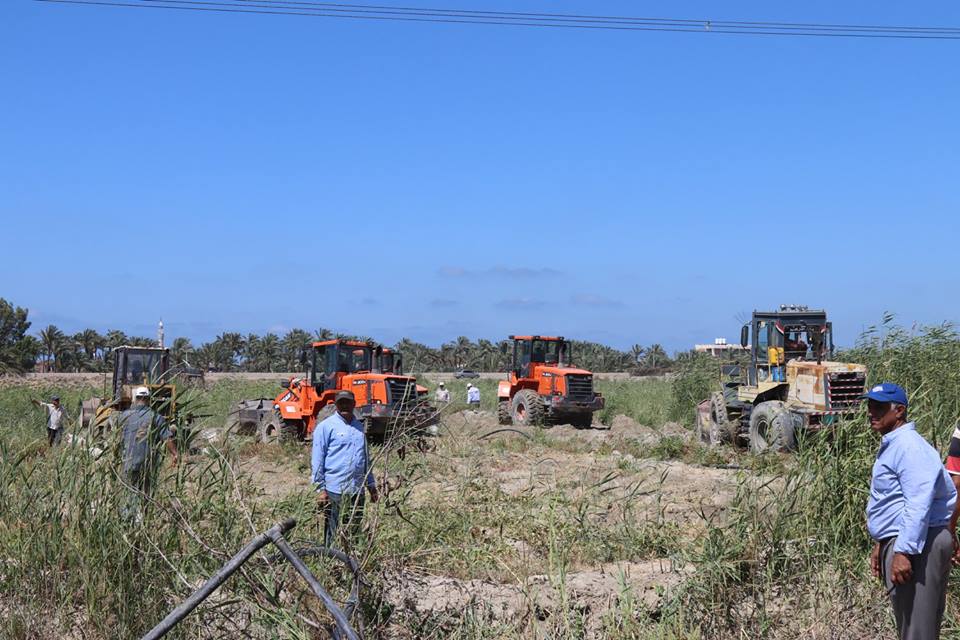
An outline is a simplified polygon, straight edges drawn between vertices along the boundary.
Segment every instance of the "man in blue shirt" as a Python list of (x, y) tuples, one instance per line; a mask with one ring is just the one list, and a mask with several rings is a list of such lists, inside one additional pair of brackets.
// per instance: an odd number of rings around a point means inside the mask
[(318, 505), (325, 515), (325, 546), (332, 546), (340, 525), (347, 524), (352, 534), (359, 532), (364, 502), (364, 487), (369, 492), (371, 501), (376, 502), (379, 496), (370, 465), (369, 454), (363, 426), (354, 416), (355, 398), (351, 391), (339, 391), (335, 397), (335, 412), (316, 426), (313, 435), (312, 458), (312, 480), (316, 487)]
[(916, 432), (914, 422), (907, 422), (907, 395), (898, 385), (886, 382), (875, 386), (866, 395), (871, 428), (882, 436), (872, 475), (870, 494), (866, 511), (868, 531), (876, 542), (871, 557), (871, 565), (874, 575), (883, 580), (890, 596), (901, 640), (934, 640), (938, 638), (945, 606), (947, 578), (950, 570), (953, 542), (949, 526), (957, 498), (957, 492), (942, 464), (939, 453)]

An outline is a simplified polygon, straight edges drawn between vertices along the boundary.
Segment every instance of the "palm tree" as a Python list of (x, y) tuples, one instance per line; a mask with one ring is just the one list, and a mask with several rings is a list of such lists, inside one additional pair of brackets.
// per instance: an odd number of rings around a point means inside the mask
[(646, 354), (645, 363), (650, 370), (657, 370), (665, 366), (669, 363), (669, 357), (666, 352), (660, 344), (654, 344), (649, 347)]
[(282, 364), (282, 354), (280, 338), (276, 334), (268, 333), (260, 341), (260, 350), (258, 366), (258, 371), (263, 371), (272, 372), (279, 371)]
[(287, 371), (301, 371), (300, 356), (301, 351), (309, 347), (312, 341), (311, 334), (301, 329), (293, 329), (284, 336), (281, 341), (281, 351), (283, 363), (283, 368)]
[(173, 342), (170, 348), (173, 361), (177, 364), (186, 362), (188, 357), (194, 352), (193, 346), (188, 338), (184, 337), (178, 337)]
[(65, 337), (62, 331), (52, 324), (40, 331), (39, 337), (42, 347), (45, 365), (43, 370), (52, 371), (56, 370), (56, 366), (55, 359), (58, 352), (62, 352)]

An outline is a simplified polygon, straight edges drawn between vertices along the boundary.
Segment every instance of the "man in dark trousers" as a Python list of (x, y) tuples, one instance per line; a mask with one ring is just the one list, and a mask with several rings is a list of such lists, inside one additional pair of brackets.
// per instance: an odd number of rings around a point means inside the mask
[(173, 440), (173, 434), (163, 417), (152, 410), (149, 405), (149, 388), (139, 387), (133, 391), (133, 403), (129, 409), (121, 412), (116, 419), (122, 431), (122, 450), (123, 475), (130, 491), (130, 498), (124, 510), (126, 515), (133, 516), (139, 511), (142, 501), (150, 496), (155, 475), (161, 462), (159, 444), (164, 441), (175, 464), (177, 457), (177, 452)]
[(325, 517), (324, 545), (329, 547), (335, 543), (340, 526), (346, 524), (351, 534), (356, 534), (360, 527), (364, 502), (364, 489), (368, 490), (371, 502), (377, 502), (379, 495), (371, 468), (368, 448), (363, 425), (354, 415), (355, 399), (353, 392), (343, 390), (335, 395), (335, 412), (329, 417), (317, 424), (313, 433), (312, 460), (312, 480), (316, 488), (317, 502)]
[(950, 525), (957, 498), (957, 492), (942, 463), (939, 453), (917, 433), (914, 423), (907, 420), (907, 394), (896, 384), (885, 382), (871, 388), (866, 395), (871, 428), (881, 435), (881, 443), (873, 469), (870, 494), (866, 511), (868, 531), (876, 542), (870, 559), (874, 575), (883, 580), (893, 606), (900, 640), (934, 640), (938, 639), (945, 606), (946, 589), (953, 547)]
[(50, 403), (41, 402), (34, 399), (30, 401), (35, 405), (44, 408), (47, 416), (47, 425), (48, 445), (52, 447), (61, 441), (63, 425), (65, 421), (66, 415), (61, 405), (59, 396), (55, 395), (50, 398)]

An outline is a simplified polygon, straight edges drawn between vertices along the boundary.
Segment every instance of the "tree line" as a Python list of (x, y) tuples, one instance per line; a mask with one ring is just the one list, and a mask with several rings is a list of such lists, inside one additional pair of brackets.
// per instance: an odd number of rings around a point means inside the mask
[[(154, 346), (158, 343), (153, 338), (128, 335), (118, 329), (102, 333), (90, 328), (70, 335), (52, 324), (31, 335), (28, 311), (0, 298), (0, 373), (19, 373), (36, 370), (59, 372), (98, 372), (111, 370), (111, 352), (120, 345)], [(224, 332), (211, 341), (195, 345), (186, 337), (177, 337), (168, 344), (173, 361), (209, 371), (238, 372), (287, 372), (301, 370), (300, 353), (314, 341), (336, 338), (368, 340), (368, 337), (342, 334), (323, 328), (313, 331), (293, 329), (283, 335), (268, 333), (264, 335)], [(391, 346), (403, 356), (405, 370), (413, 372), (467, 369), (483, 372), (505, 371), (513, 358), (509, 340), (493, 341), (479, 338), (476, 342), (461, 336), (436, 348), (405, 338)], [(647, 347), (637, 344), (625, 352), (596, 342), (571, 341), (573, 364), (593, 371), (631, 372), (643, 375), (663, 373), (671, 370), (675, 363), (659, 343)]]

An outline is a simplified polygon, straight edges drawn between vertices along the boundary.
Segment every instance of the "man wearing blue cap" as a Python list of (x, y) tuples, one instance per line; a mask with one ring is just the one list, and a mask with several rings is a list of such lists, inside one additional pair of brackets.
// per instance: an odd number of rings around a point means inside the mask
[(883, 580), (890, 595), (900, 640), (934, 640), (938, 638), (945, 607), (946, 588), (953, 549), (952, 535), (948, 527), (956, 504), (957, 492), (942, 463), (938, 452), (917, 433), (914, 423), (907, 420), (907, 394), (896, 384), (885, 382), (872, 387), (866, 395), (871, 428), (882, 436), (872, 475), (870, 495), (866, 511), (868, 531), (876, 541), (871, 557), (871, 565), (874, 575)]

